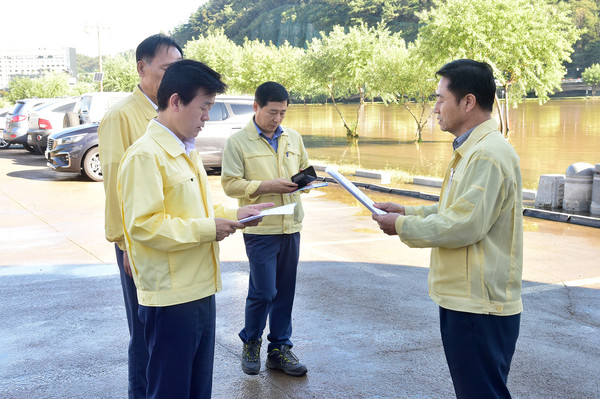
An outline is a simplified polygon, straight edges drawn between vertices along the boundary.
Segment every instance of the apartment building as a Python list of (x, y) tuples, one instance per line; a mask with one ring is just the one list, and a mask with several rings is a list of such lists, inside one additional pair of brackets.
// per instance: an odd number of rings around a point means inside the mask
[(74, 83), (77, 76), (76, 49), (69, 46), (69, 48), (49, 48), (27, 49), (0, 49), (0, 89), (6, 89), (9, 83), (12, 78), (25, 76), (30, 77), (39, 77), (51, 72), (65, 72), (69, 73)]

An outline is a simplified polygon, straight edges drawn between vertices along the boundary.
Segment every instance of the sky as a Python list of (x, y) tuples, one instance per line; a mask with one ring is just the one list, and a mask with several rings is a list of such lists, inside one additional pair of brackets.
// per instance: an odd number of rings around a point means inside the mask
[(78, 54), (98, 57), (98, 26), (100, 26), (100, 47), (102, 55), (111, 55), (123, 51), (136, 48), (143, 39), (155, 33), (169, 33), (177, 25), (187, 22), (189, 18), (206, 0), (177, 0), (172, 3), (168, 1), (146, 0), (141, 1), (125, 0), (76, 1), (70, 0), (30, 0), (23, 3), (11, 1), (8, 6), (3, 6), (0, 36), (0, 49), (20, 48), (25, 49), (75, 47)]

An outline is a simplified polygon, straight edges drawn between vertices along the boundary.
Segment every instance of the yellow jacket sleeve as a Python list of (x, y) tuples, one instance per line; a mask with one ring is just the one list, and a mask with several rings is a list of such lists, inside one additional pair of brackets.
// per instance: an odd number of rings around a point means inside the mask
[(105, 234), (107, 241), (114, 242), (123, 250), (125, 250), (122, 225), (116, 183), (119, 164), (124, 153), (131, 143), (126, 143), (127, 139), (121, 132), (128, 129), (126, 117), (119, 112), (106, 114), (98, 130), (100, 159), (106, 198), (105, 203)]

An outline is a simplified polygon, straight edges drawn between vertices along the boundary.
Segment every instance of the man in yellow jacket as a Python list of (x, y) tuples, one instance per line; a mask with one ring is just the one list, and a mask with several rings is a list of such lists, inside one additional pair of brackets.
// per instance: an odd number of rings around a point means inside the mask
[(166, 68), (182, 58), (182, 50), (171, 38), (161, 34), (157, 34), (147, 38), (140, 43), (136, 50), (137, 70), (140, 80), (132, 94), (109, 109), (98, 128), (99, 152), (106, 198), (105, 203), (105, 235), (107, 240), (115, 243), (117, 263), (119, 268), (130, 335), (128, 354), (129, 378), (129, 398), (146, 398), (146, 371), (148, 355), (144, 340), (142, 325), (138, 317), (138, 303), (123, 236), (123, 228), (117, 193), (117, 170), (124, 153), (131, 144), (144, 134), (150, 120), (156, 116), (157, 91)]
[(261, 209), (274, 204), (258, 204), (236, 209), (213, 206), (207, 178), (200, 155), (195, 150), (195, 138), (203, 128), (217, 94), (225, 92), (226, 86), (220, 79), (220, 75), (202, 63), (190, 60), (184, 60), (172, 64), (165, 73), (157, 93), (158, 116), (150, 122), (145, 134), (126, 150), (118, 172), (118, 189), (126, 244), (139, 304), (139, 316), (143, 325), (149, 357), (146, 373), (148, 379), (147, 398), (211, 398), (215, 334), (215, 293), (221, 289), (218, 242), (239, 229), (247, 227), (236, 220), (258, 214)]
[(295, 293), (296, 275), (299, 257), (300, 230), (302, 226), (303, 212), (299, 193), (291, 193), (299, 187), (289, 179), (295, 174), (309, 166), (308, 157), (301, 135), (294, 130), (280, 126), (289, 105), (289, 94), (283, 86), (275, 82), (265, 82), (256, 89), (254, 107), (255, 115), (246, 127), (229, 138), (223, 155), (222, 172), (222, 186), (227, 195), (239, 200), (240, 206), (264, 201), (273, 202), (278, 206), (296, 203), (294, 215), (269, 216), (260, 226), (246, 229), (243, 235), (250, 266), (249, 286), (245, 312), (245, 325), (239, 335), (243, 343), (241, 364), (243, 372), (254, 375), (260, 372), (260, 353), (263, 331), (269, 318), (268, 352), (266, 364), (268, 368), (279, 369), (289, 375), (301, 376), (307, 373), (307, 369), (292, 352), (292, 310)]
[(443, 66), (436, 74), (441, 77), (438, 85), (435, 111), (441, 129), (457, 136), (453, 143), (454, 151), (443, 182), (439, 203), (427, 206), (404, 206), (392, 203), (375, 204), (389, 214), (372, 216), (386, 234), (397, 235), (410, 247), (432, 247), (429, 277), (429, 295), (439, 305), (441, 336), (457, 398), (511, 398), (506, 383), (519, 332), (520, 314), (523, 308), (521, 299), (523, 243), (522, 186), (519, 159), (515, 151), (497, 129), (497, 122), (491, 118), (496, 88), (492, 70), (488, 64), (469, 60), (457, 60)]

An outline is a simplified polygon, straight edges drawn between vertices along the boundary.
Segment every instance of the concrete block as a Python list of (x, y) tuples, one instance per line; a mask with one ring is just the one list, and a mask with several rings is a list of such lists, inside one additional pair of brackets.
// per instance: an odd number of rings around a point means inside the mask
[(567, 168), (564, 191), (563, 209), (567, 211), (578, 212), (589, 212), (592, 198), (592, 187), (594, 171), (594, 166), (588, 163), (579, 162), (571, 165)]
[(543, 208), (552, 209), (561, 208), (563, 204), (564, 192), (565, 176), (558, 174), (546, 174), (540, 176), (538, 187), (535, 198), (535, 208)]
[(418, 176), (413, 178), (413, 184), (418, 185), (441, 188), (442, 186), (443, 179), (442, 178), (438, 178), (426, 177)]
[(600, 215), (600, 163), (595, 164), (594, 176), (593, 175), (592, 199), (590, 207), (590, 213), (593, 215)]
[(536, 199), (536, 193), (538, 193), (534, 190), (527, 189), (523, 189), (522, 192), (522, 199), (525, 201), (532, 201)]
[(391, 180), (391, 173), (389, 172), (373, 170), (355, 170), (355, 176), (362, 177), (379, 180), (381, 184), (390, 184)]

